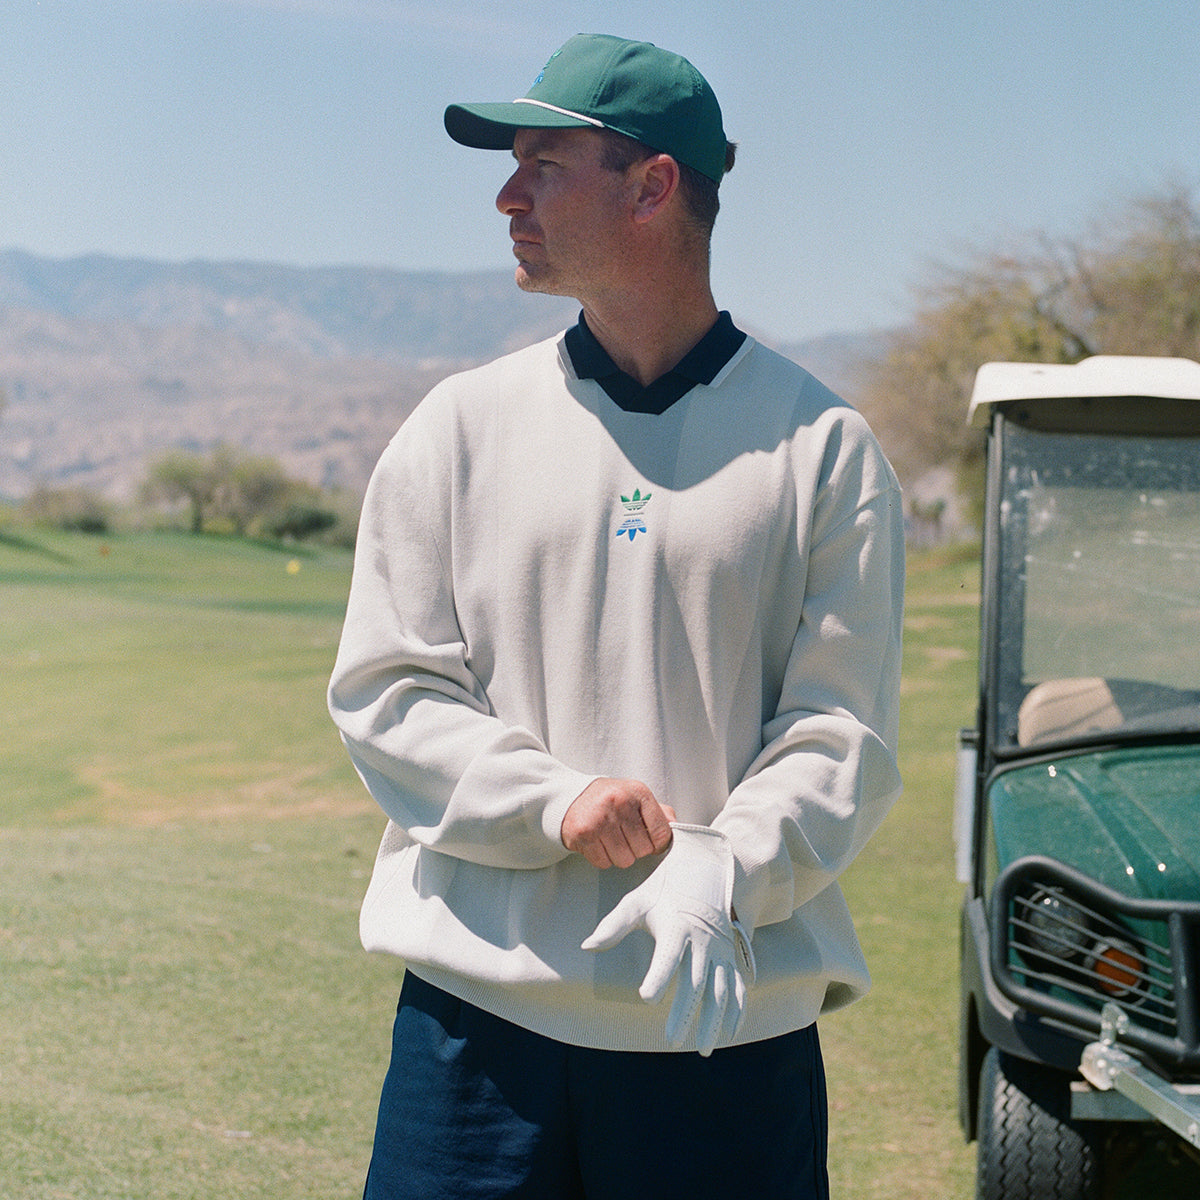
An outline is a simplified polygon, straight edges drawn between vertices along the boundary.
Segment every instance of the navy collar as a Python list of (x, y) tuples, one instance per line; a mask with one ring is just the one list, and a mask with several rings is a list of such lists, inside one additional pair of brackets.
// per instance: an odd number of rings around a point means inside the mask
[(722, 311), (713, 326), (676, 366), (645, 387), (618, 367), (588, 327), (582, 311), (577, 325), (567, 330), (565, 339), (572, 366), (578, 379), (595, 379), (610, 398), (625, 411), (657, 415), (663, 413), (698, 383), (709, 384), (743, 344), (747, 335), (735, 327), (729, 313)]

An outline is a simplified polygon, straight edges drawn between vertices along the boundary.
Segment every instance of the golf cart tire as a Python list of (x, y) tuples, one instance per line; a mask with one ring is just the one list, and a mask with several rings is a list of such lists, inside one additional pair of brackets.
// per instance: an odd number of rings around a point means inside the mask
[(1100, 1127), (1082, 1125), (1069, 1120), (1069, 1078), (1060, 1072), (1010, 1056), (992, 1046), (984, 1057), (980, 1084), (976, 1200), (1100, 1200), (1102, 1164)]

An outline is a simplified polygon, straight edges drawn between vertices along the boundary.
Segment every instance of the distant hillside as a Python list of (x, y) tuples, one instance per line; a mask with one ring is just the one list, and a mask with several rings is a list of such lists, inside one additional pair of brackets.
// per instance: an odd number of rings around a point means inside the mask
[[(204, 450), (222, 440), (279, 459), (294, 473), (319, 485), (361, 491), (383, 445), (429, 387), (447, 373), (550, 335), (574, 319), (578, 305), (567, 299), (526, 295), (515, 288), (507, 271), (458, 275), (347, 267), (303, 269), (266, 264), (197, 262), (177, 264), (93, 256), (59, 261), (8, 250), (0, 253), (0, 388), (8, 403), (0, 414), (0, 496), (21, 497), (38, 485), (82, 485), (117, 499), (134, 496), (149, 459), (174, 446)], [(855, 363), (875, 345), (870, 336), (846, 335), (782, 348), (853, 401)]]
[(433, 359), (450, 361), (481, 360), (555, 331), (578, 310), (573, 301), (527, 295), (514, 288), (509, 272), (446, 274), (355, 267), (297, 268), (270, 264), (194, 262), (177, 264), (94, 255), (66, 260), (45, 259), (17, 251), (0, 252), (0, 304), (86, 321), (127, 323), (150, 328), (201, 328), (324, 358), (363, 357), (410, 362)]

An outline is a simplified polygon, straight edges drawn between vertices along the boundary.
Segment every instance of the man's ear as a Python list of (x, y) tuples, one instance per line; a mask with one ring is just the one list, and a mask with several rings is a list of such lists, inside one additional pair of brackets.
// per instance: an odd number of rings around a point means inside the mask
[(664, 154), (656, 154), (635, 165), (638, 175), (638, 185), (635, 199), (634, 220), (639, 223), (646, 223), (661, 213), (678, 190), (680, 181), (679, 166), (671, 156)]

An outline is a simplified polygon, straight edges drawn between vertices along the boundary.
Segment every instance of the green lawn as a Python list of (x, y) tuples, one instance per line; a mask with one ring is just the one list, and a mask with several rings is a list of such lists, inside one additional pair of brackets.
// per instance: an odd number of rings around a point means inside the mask
[[(93, 538), (0, 530), (0, 1195), (18, 1200), (335, 1199), (360, 1195), (398, 981), (398, 964), (360, 952), (355, 917), (382, 823), (346, 761), (323, 706), (349, 574), (349, 556), (331, 551), (284, 551), (237, 541), (157, 534)], [(970, 1195), (973, 1157), (955, 1123), (958, 886), (953, 882), (950, 812), (955, 730), (973, 715), (977, 578), (973, 558), (923, 555), (912, 562), (907, 618), (902, 757), (907, 792), (848, 878), (847, 887), (877, 983), (870, 998), (822, 1023), (831, 1090), (833, 1182), (841, 1197), (925, 1200)]]
[(822, 1022), (831, 1100), (831, 1183), (834, 1195), (850, 1200), (947, 1200), (974, 1194), (974, 1148), (965, 1146), (957, 1123), (958, 913), (963, 888), (953, 879), (952, 794), (957, 731), (973, 720), (977, 687), (978, 561), (973, 557), (926, 554), (911, 558), (906, 605), (900, 763), (906, 789), (890, 817), (844, 878), (844, 886), (874, 978), (874, 989), (864, 1001)]

